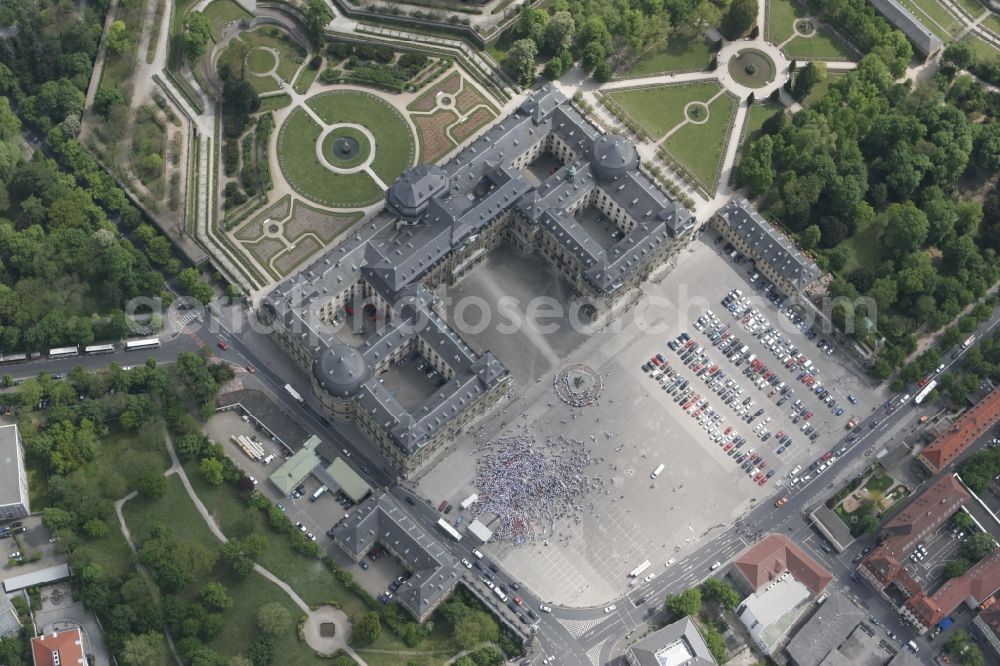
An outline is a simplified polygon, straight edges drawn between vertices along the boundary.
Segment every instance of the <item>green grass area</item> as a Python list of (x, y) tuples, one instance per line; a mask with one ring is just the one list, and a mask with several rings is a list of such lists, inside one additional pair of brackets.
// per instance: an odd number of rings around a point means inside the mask
[(802, 101), (803, 106), (808, 106), (821, 98), (827, 91), (830, 87), (839, 77), (844, 76), (844, 73), (837, 72), (837, 73), (828, 72), (826, 79), (815, 85), (808, 95)]
[(889, 490), (895, 483), (892, 477), (884, 473), (872, 475), (866, 482), (865, 486), (870, 493), (883, 493)]
[(722, 153), (726, 138), (731, 130), (732, 114), (738, 102), (728, 95), (721, 95), (709, 105), (709, 119), (702, 124), (689, 123), (681, 127), (668, 138), (664, 144), (666, 150), (689, 169), (708, 190), (715, 190), (717, 169), (722, 157)]
[(671, 37), (666, 46), (653, 48), (643, 54), (625, 70), (621, 74), (627, 77), (676, 72), (697, 71), (706, 69), (710, 64), (714, 50), (711, 43), (701, 36), (694, 38)]
[(809, 37), (797, 37), (788, 42), (782, 49), (786, 56), (793, 58), (804, 59), (815, 58), (841, 60), (857, 60), (857, 54), (830, 30), (820, 27), (815, 34)]
[[(342, 127), (333, 130), (324, 138), (322, 150), (328, 161), (338, 167), (345, 168), (350, 168), (364, 163), (371, 153), (371, 145), (367, 137), (360, 131), (352, 127)], [(348, 153), (343, 151), (343, 146), (347, 147)]]
[(101, 75), (101, 85), (113, 88), (121, 88), (133, 71), (138, 57), (137, 51), (143, 25), (147, 0), (132, 0), (134, 1), (119, 4), (117, 9), (115, 19), (125, 21), (127, 32), (131, 37), (130, 47), (123, 53), (116, 55), (107, 53)]
[(807, 15), (806, 9), (792, 0), (767, 0), (768, 4), (767, 13), (767, 40), (777, 45), (781, 44), (794, 35), (794, 26), (795, 20)]
[(213, 39), (217, 42), (220, 40), (223, 27), (231, 21), (239, 19), (251, 19), (254, 17), (233, 0), (215, 0), (207, 5), (203, 11), (204, 16), (208, 19), (210, 26)]
[[(226, 612), (223, 631), (207, 645), (227, 657), (243, 653), (252, 637), (258, 634), (256, 618), (257, 610), (266, 603), (277, 602), (286, 607), (293, 619), (297, 620), (302, 614), (301, 610), (275, 585), (254, 573), (245, 580), (234, 579), (227, 571), (224, 564), (219, 564), (206, 579), (193, 582), (180, 595), (189, 601), (193, 601), (202, 587), (213, 579), (223, 583), (235, 603)], [(125, 504), (123, 514), (134, 538), (140, 543), (147, 537), (154, 525), (165, 524), (176, 538), (200, 543), (213, 550), (217, 550), (221, 544), (212, 534), (185, 491), (177, 474), (167, 478), (166, 491), (160, 499), (153, 501), (134, 499)], [(296, 664), (325, 664), (305, 643), (299, 642), (294, 622), (284, 635), (275, 637), (275, 653), (280, 656), (281, 663)]]
[(758, 102), (751, 106), (746, 119), (744, 137), (741, 150), (745, 150), (749, 144), (756, 140), (761, 134), (761, 128), (764, 122), (779, 110), (785, 108), (780, 105), (769, 101), (762, 103)]
[(841, 242), (840, 245), (850, 250), (846, 264), (840, 274), (847, 275), (857, 268), (862, 267), (872, 272), (876, 271), (881, 260), (880, 245), (879, 239), (881, 231), (881, 226), (872, 220), (858, 226), (853, 236)]
[(250, 74), (259, 75), (265, 75), (270, 73), (277, 63), (274, 54), (270, 50), (262, 48), (254, 48), (249, 53), (246, 64)]
[(293, 80), (297, 70), (304, 60), (306, 55), (306, 48), (298, 44), (286, 33), (278, 28), (266, 27), (241, 34), (241, 39), (252, 47), (269, 47), (278, 51), (279, 57), (277, 73), (284, 81), (290, 84)]
[(153, 21), (153, 31), (147, 45), (146, 61), (149, 65), (153, 63), (160, 35), (163, 15), (167, 4), (163, 2), (157, 2), (155, 6), (155, 13)]
[(343, 586), (318, 559), (304, 556), (294, 551), (287, 536), (275, 532), (270, 526), (265, 515), (255, 508), (249, 507), (241, 500), (233, 487), (226, 484), (217, 488), (204, 482), (198, 472), (196, 463), (188, 462), (185, 466), (186, 472), (197, 495), (216, 520), (224, 534), (230, 538), (242, 538), (256, 532), (267, 535), (267, 546), (260, 560), (261, 565), (286, 582), (310, 605), (332, 603), (340, 607), (349, 615), (367, 611), (366, 605)]
[(949, 41), (962, 30), (963, 26), (960, 20), (956, 18), (936, 0), (901, 0), (902, 4), (908, 8), (922, 23), (944, 41)]
[(281, 94), (262, 98), (259, 112), (262, 113), (286, 107), (292, 102), (291, 97), (287, 94)]
[(306, 94), (322, 68), (322, 63), (321, 66), (315, 69), (309, 66), (303, 67), (300, 71), (293, 85), (295, 92), (299, 94)]
[(355, 207), (375, 203), (382, 195), (382, 191), (372, 178), (363, 172), (348, 174), (335, 174), (326, 169), (316, 157), (316, 145), (322, 129), (303, 110), (296, 108), (282, 126), (278, 140), (278, 156), (282, 171), (294, 189), (302, 195), (318, 203), (338, 207)]
[(189, 9), (195, 2), (195, 0), (174, 0), (172, 10), (168, 47), (167, 66), (169, 70), (174, 72), (179, 69), (184, 57), (183, 40), (184, 20), (184, 16)]
[(718, 83), (712, 81), (677, 85), (630, 89), (608, 92), (608, 96), (614, 100), (654, 137), (661, 138), (674, 127), (685, 120), (684, 109), (687, 104), (693, 101), (706, 102), (722, 89)]
[(330, 124), (339, 123), (356, 123), (365, 127), (374, 135), (376, 146), (372, 167), (382, 181), (388, 185), (413, 163), (416, 151), (412, 132), (400, 113), (385, 101), (370, 94), (353, 91), (336, 91), (317, 95), (308, 99), (307, 103), (323, 121)]
[(978, 59), (982, 62), (991, 62), (996, 60), (1000, 55), (1000, 51), (989, 43), (974, 34), (968, 34), (962, 41), (970, 44), (975, 52)]
[(968, 13), (971, 17), (976, 18), (989, 10), (981, 3), (977, 0), (957, 0), (957, 4)]

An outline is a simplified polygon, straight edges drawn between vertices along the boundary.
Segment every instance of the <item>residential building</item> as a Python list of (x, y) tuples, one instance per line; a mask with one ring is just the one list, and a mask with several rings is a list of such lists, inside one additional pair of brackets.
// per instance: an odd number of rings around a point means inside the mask
[(395, 591), (395, 600), (421, 623), (450, 595), (465, 571), (465, 567), (440, 545), (435, 535), (429, 535), (409, 516), (401, 502), (387, 492), (369, 498), (355, 508), (327, 533), (335, 544), (354, 561), (358, 562), (377, 545), (383, 547), (413, 575)]
[(815, 262), (801, 251), (783, 232), (765, 220), (743, 196), (736, 196), (716, 212), (711, 224), (719, 234), (740, 252), (752, 260), (760, 274), (772, 282), (786, 296), (798, 295), (807, 290), (822, 274)]
[(883, 526), (880, 532), (880, 544), (862, 562), (858, 569), (859, 574), (889, 603), (900, 595), (906, 599), (899, 608), (900, 614), (920, 633), (925, 633), (944, 619), (963, 603), (970, 608), (976, 608), (991, 598), (1000, 588), (1000, 548), (974, 565), (961, 576), (945, 581), (932, 595), (924, 590), (920, 582), (905, 570), (902, 563), (923, 541), (929, 541), (937, 530), (972, 497), (954, 475), (947, 475), (940, 478), (903, 508), (901, 512)]
[(994, 595), (1000, 588), (1000, 548), (974, 565), (961, 576), (947, 580), (931, 596), (921, 591), (907, 600), (901, 610), (903, 617), (912, 623), (919, 633), (924, 633), (946, 618), (963, 603), (969, 608), (974, 609)]
[(630, 666), (713, 666), (717, 663), (708, 648), (697, 627), (690, 617), (686, 617), (646, 636), (628, 647), (625, 654), (627, 662)]
[(994, 388), (979, 401), (965, 412), (945, 431), (937, 436), (933, 442), (923, 449), (917, 459), (935, 475), (950, 464), (974, 442), (1000, 421), (1000, 388)]
[(920, 52), (929, 57), (937, 53), (943, 46), (942, 40), (931, 30), (926, 26), (898, 0), (870, 0), (872, 6), (894, 26), (902, 32)]
[[(612, 307), (695, 236), (692, 213), (664, 195), (640, 168), (636, 148), (622, 136), (601, 134), (555, 87), (548, 85), (530, 95), (518, 108), (443, 166), (421, 165), (404, 172), (388, 191), (384, 210), (301, 273), (281, 283), (262, 301), (257, 314), (265, 324), (273, 324), (273, 338), (308, 376), (322, 411), (332, 420), (354, 422), (402, 477), (416, 472), (508, 391), (511, 378), (507, 369), (489, 350), (476, 354), (442, 317), (443, 306), (433, 290), (459, 281), (502, 241), (548, 259), (581, 295), (583, 316), (595, 317)], [(396, 363), (419, 357), (434, 375), (438, 386), (415, 405), (405, 406), (384, 379)], [(533, 168), (540, 159), (552, 169)]]
[(29, 495), (27, 477), (24, 459), (24, 449), (17, 424), (0, 426), (0, 521), (14, 520), (25, 517), (30, 514)]
[(865, 617), (864, 612), (839, 591), (834, 589), (808, 620), (794, 635), (786, 648), (790, 661), (797, 666), (818, 666), (843, 645)]
[(83, 644), (83, 637), (80, 628), (74, 628), (47, 634), (32, 638), (31, 644), (34, 666), (87, 666), (88, 662)]
[(797, 545), (783, 535), (772, 534), (742, 553), (734, 562), (731, 572), (738, 582), (752, 590), (735, 611), (759, 649), (769, 654), (777, 652), (798, 620), (809, 610), (814, 599), (822, 593), (832, 579), (832, 574), (810, 557)]

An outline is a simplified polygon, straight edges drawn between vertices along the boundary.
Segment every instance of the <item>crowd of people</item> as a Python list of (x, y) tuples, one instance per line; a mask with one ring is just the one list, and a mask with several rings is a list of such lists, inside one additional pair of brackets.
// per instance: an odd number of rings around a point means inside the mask
[(558, 435), (539, 443), (526, 427), (515, 434), (507, 434), (488, 441), (477, 441), (476, 486), (479, 496), (476, 506), (478, 513), (491, 513), (497, 516), (496, 524), (492, 525), (493, 539), (518, 544), (545, 540), (552, 536), (556, 522), (568, 518), (578, 523), (584, 515), (583, 499), (591, 492), (605, 492), (603, 480), (588, 473), (588, 468), (598, 462), (583, 442)]

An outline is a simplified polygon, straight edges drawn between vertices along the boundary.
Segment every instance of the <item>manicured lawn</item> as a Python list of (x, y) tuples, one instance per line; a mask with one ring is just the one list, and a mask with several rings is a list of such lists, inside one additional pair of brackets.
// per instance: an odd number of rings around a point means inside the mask
[(335, 174), (326, 169), (316, 158), (316, 143), (322, 130), (303, 110), (296, 108), (281, 127), (278, 143), (278, 156), (282, 171), (296, 191), (314, 201), (328, 206), (345, 207), (360, 206), (377, 201), (382, 195), (382, 189), (364, 172), (349, 174)]
[(277, 73), (286, 83), (291, 83), (299, 66), (305, 60), (306, 50), (280, 29), (272, 27), (265, 27), (241, 34), (241, 39), (252, 47), (269, 47), (277, 50), (279, 54)]
[(888, 474), (877, 474), (870, 477), (867, 481), (865, 485), (869, 492), (884, 492), (889, 490), (894, 485), (895, 481)]
[(247, 66), (250, 74), (261, 75), (268, 74), (277, 64), (273, 53), (269, 50), (262, 48), (255, 48), (249, 52), (247, 59)]
[(375, 136), (376, 148), (372, 167), (382, 181), (389, 185), (406, 169), (413, 164), (415, 153), (415, 143), (410, 129), (399, 112), (381, 99), (366, 93), (351, 91), (338, 91), (319, 94), (308, 99), (307, 103), (323, 121), (330, 124), (341, 123), (357, 123), (367, 128)]
[(821, 26), (811, 37), (797, 37), (788, 42), (782, 49), (787, 56), (800, 59), (819, 58), (841, 60), (857, 60), (857, 54), (832, 32)]
[(747, 146), (759, 137), (761, 127), (766, 120), (774, 115), (779, 108), (784, 108), (779, 105), (769, 101), (765, 103), (756, 103), (749, 109), (745, 126), (744, 140), (740, 150), (745, 150)]
[(320, 67), (314, 69), (308, 66), (302, 68), (294, 83), (293, 87), (296, 93), (301, 94), (305, 94), (316, 78), (319, 72), (322, 68), (322, 63)]
[(1000, 53), (996, 48), (976, 35), (970, 34), (961, 40), (970, 44), (973, 48), (979, 60), (983, 62), (991, 62), (996, 60)]
[[(213, 579), (223, 583), (234, 602), (232, 607), (225, 611), (224, 629), (208, 645), (228, 658), (244, 652), (251, 638), (258, 634), (256, 618), (257, 610), (266, 603), (277, 602), (286, 607), (294, 621), (286, 633), (275, 638), (275, 653), (281, 656), (281, 663), (296, 664), (320, 664), (325, 663), (298, 639), (296, 625), (303, 612), (275, 585), (254, 573), (245, 580), (234, 579), (223, 564), (219, 563), (207, 578), (194, 582), (181, 592), (181, 596), (189, 601), (193, 601), (202, 587)], [(125, 504), (123, 512), (133, 536), (140, 542), (148, 536), (152, 527), (157, 524), (166, 524), (177, 539), (199, 542), (216, 551), (222, 545), (211, 533), (184, 490), (178, 475), (167, 477), (166, 491), (158, 501), (134, 499)]]
[(721, 95), (709, 105), (709, 119), (703, 124), (688, 123), (669, 136), (664, 145), (667, 150), (682, 163), (711, 191), (715, 190), (717, 169), (722, 156), (723, 147), (726, 138), (731, 130), (732, 113), (738, 103), (728, 95)]
[(687, 104), (693, 101), (706, 102), (721, 90), (718, 83), (713, 81), (669, 86), (661, 86), (608, 92), (608, 96), (617, 102), (640, 124), (654, 137), (661, 138), (674, 127), (685, 120), (684, 109)]
[(1000, 35), (1000, 19), (995, 14), (991, 13), (987, 17), (981, 24), (997, 35)]
[(968, 13), (971, 17), (975, 18), (988, 11), (986, 7), (977, 0), (957, 0), (957, 4)]
[(810, 93), (805, 98), (802, 102), (804, 106), (808, 106), (821, 98), (835, 81), (840, 77), (844, 75), (843, 73), (828, 73), (826, 79), (815, 85)]
[(644, 76), (653, 74), (704, 70), (709, 66), (714, 52), (711, 44), (705, 39), (701, 37), (687, 39), (673, 36), (665, 47), (654, 48), (641, 55), (632, 65), (620, 74), (627, 76)]
[(925, 26), (946, 42), (962, 30), (962, 23), (940, 4), (935, 0), (901, 0), (902, 4), (908, 8)]
[(807, 14), (806, 9), (791, 0), (768, 0), (767, 40), (779, 46), (794, 34), (794, 23), (796, 19)]
[(211, 33), (214, 40), (218, 42), (220, 39), (223, 27), (232, 20), (243, 19), (252, 19), (252, 15), (245, 10), (233, 0), (215, 0), (205, 7), (203, 13), (210, 23)]
[(286, 94), (281, 94), (272, 96), (261, 98), (261, 103), (259, 111), (262, 113), (286, 107), (291, 103), (291, 97)]

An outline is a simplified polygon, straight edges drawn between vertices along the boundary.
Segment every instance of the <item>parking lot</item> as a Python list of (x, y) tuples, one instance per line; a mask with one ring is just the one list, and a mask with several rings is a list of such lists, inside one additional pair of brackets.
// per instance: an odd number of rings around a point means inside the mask
[[(788, 470), (822, 456), (828, 445), (842, 437), (849, 416), (847, 394), (858, 399), (857, 411), (875, 403), (865, 377), (840, 366), (839, 356), (824, 353), (788, 320), (779, 326), (779, 307), (759, 295), (742, 268), (729, 262), (711, 242), (696, 243), (679, 257), (678, 266), (659, 283), (644, 283), (642, 296), (620, 318), (591, 331), (521, 332), (505, 336), (493, 328), (471, 337), (473, 346), (490, 349), (514, 372), (518, 389), (511, 402), (502, 401), (484, 422), (483, 436), (490, 438), (527, 427), (538, 442), (557, 435), (581, 441), (600, 462), (587, 473), (603, 482), (605, 491), (580, 498), (588, 517), (579, 524), (560, 523), (547, 541), (520, 545), (489, 543), (485, 550), (544, 597), (565, 605), (602, 604), (628, 590), (628, 571), (648, 558), (662, 571), (668, 561), (729, 525), (755, 502), (770, 501), (778, 482), (786, 483)], [(489, 294), (528, 294), (527, 275), (540, 278), (546, 294), (564, 294), (570, 287), (547, 271), (536, 256), (517, 261), (514, 271), (506, 255), (492, 256), (454, 288), (489, 300)], [(417, 491), (435, 506), (445, 500), (455, 506), (475, 488), (475, 448), (472, 432), (461, 435), (455, 448), (417, 480)], [(552, 372), (572, 362), (584, 363), (600, 374), (605, 386), (599, 402), (576, 409), (559, 401), (552, 390)], [(785, 367), (769, 348), (760, 319), (767, 319), (812, 365), (814, 382), (827, 386), (844, 412), (839, 416), (797, 377), (802, 371)], [(726, 442), (712, 441), (728, 427), (747, 440), (741, 450), (761, 450), (775, 476), (760, 487), (724, 449)], [(707, 402), (696, 418), (661, 384), (656, 371), (642, 369), (656, 353)], [(739, 366), (714, 347), (708, 325), (699, 330), (693, 324), (709, 310), (746, 348)], [(739, 288), (759, 315), (757, 336), (721, 303), (732, 288)], [(666, 344), (686, 331), (712, 363), (688, 366)], [(732, 406), (697, 373), (713, 365), (726, 374), (715, 389), (734, 381), (743, 390)], [(754, 384), (771, 371), (794, 392), (784, 404), (774, 384)], [(751, 377), (743, 376), (752, 354), (769, 368)], [(800, 428), (809, 423), (819, 433), (814, 442)], [(737, 411), (749, 397), (754, 403), (742, 419)], [(776, 454), (786, 434), (793, 446)], [(794, 420), (791, 409), (796, 399), (803, 402)], [(653, 480), (649, 477), (661, 463), (665, 467)], [(511, 291), (504, 279), (519, 283)], [(802, 411), (814, 413), (805, 421)], [(476, 517), (472, 507), (466, 520)]]
[(957, 558), (963, 540), (958, 539), (952, 532), (953, 527), (949, 521), (933, 534), (919, 544), (913, 553), (903, 561), (904, 569), (926, 590), (934, 590), (944, 581), (943, 568), (948, 562)]

